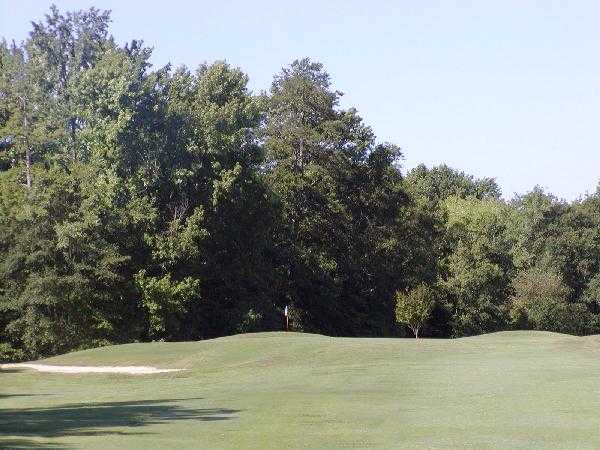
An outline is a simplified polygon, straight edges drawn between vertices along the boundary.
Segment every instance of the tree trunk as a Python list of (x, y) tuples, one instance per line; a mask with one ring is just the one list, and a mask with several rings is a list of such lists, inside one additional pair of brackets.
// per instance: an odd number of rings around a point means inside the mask
[(304, 152), (304, 141), (301, 137), (300, 141), (299, 150), (299, 156), (298, 167), (300, 168), (300, 172), (303, 173)]
[(31, 151), (29, 147), (29, 145), (27, 145), (26, 152), (26, 159), (25, 157), (26, 163), (26, 185), (28, 189), (30, 189), (32, 184), (31, 169)]
[(77, 160), (77, 156), (75, 143), (76, 137), (76, 119), (72, 117), (69, 120), (70, 131), (70, 135), (72, 150), (71, 148), (72, 155), (72, 159), (75, 163)]
[(32, 184), (31, 167), (31, 150), (29, 141), (28, 136), (28, 123), (25, 103), (23, 100), (23, 122), (25, 138), (25, 145), (26, 147), (25, 152), (26, 174), (26, 185), (29, 190)]

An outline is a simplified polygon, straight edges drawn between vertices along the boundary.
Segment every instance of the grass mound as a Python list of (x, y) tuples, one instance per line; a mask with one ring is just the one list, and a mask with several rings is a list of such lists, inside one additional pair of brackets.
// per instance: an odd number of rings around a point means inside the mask
[(189, 369), (183, 372), (135, 377), (111, 374), (43, 374), (26, 371), (3, 372), (0, 399), (0, 447), (29, 448), (282, 448), (433, 448), (463, 447), (484, 448), (532, 447), (565, 448), (600, 447), (599, 418), (600, 341), (597, 337), (582, 338), (545, 332), (504, 332), (468, 338), (445, 340), (335, 338), (297, 333), (257, 333), (196, 342), (129, 344), (76, 352), (43, 360), (44, 364), (77, 365), (137, 365)]

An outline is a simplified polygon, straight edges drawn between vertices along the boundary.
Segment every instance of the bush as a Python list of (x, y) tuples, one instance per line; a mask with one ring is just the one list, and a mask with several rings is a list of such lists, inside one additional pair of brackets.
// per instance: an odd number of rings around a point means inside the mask
[(23, 351), (19, 349), (16, 349), (7, 343), (0, 343), (0, 363), (21, 361), (25, 359), (25, 355)]

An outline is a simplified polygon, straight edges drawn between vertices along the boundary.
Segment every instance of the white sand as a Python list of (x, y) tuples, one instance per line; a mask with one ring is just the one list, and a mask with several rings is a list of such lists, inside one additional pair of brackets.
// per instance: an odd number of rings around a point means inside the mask
[(63, 366), (27, 363), (18, 363), (14, 364), (4, 364), (0, 365), (0, 369), (9, 368), (27, 368), (34, 369), (41, 372), (64, 373), (71, 373), (75, 374), (82, 373), (120, 373), (137, 375), (144, 374), (152, 374), (181, 371), (186, 369), (162, 369), (146, 366)]

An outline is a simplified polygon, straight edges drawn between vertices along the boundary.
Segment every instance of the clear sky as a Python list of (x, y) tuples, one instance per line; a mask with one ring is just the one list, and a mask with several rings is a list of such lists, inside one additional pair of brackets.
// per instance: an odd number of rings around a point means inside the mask
[[(113, 10), (112, 33), (120, 43), (139, 37), (154, 48), (153, 64), (162, 65), (168, 62), (194, 67), (203, 62), (224, 59), (248, 73), (253, 91), (268, 89), (273, 75), (294, 59), (307, 56), (324, 64), (332, 78), (334, 87), (346, 93), (342, 106), (355, 106), (380, 139), (401, 145), (405, 155), (404, 167), (410, 168), (422, 162), (428, 165), (443, 163), (476, 175), (496, 177), (506, 197), (527, 191), (537, 184), (568, 200), (594, 190), (600, 178), (600, 2), (539, 0), (455, 1), (256, 0), (187, 1), (59, 0), (55, 2), (61, 10), (95, 7)], [(23, 41), (30, 29), (30, 20), (42, 18), (50, 3), (43, 0), (0, 0), (0, 36)]]

